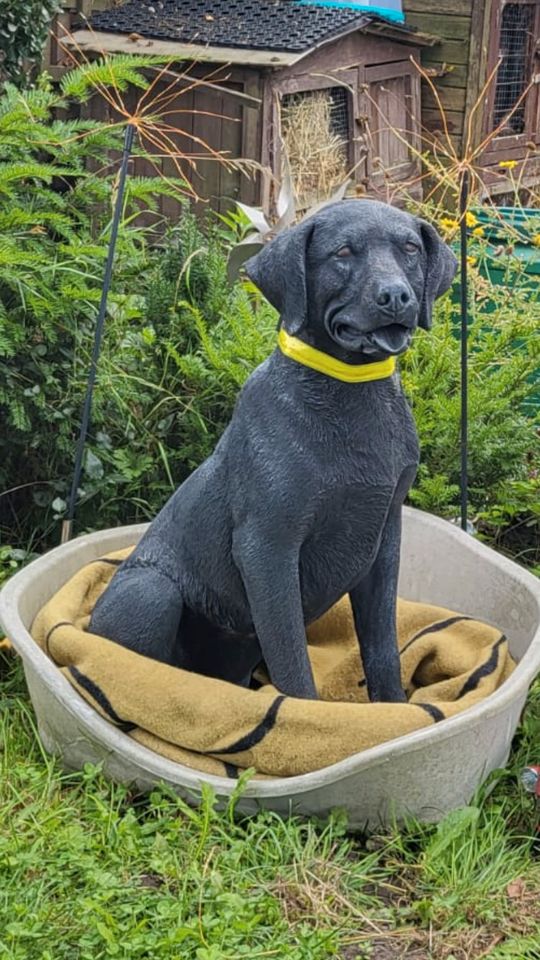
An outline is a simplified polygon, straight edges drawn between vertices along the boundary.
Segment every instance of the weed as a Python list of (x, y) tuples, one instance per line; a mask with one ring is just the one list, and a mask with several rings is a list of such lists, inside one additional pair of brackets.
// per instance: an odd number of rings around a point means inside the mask
[(143, 960), (226, 960), (270, 957), (298, 960), (410, 957), (419, 960), (479, 959), (487, 955), (511, 960), (536, 960), (540, 891), (540, 862), (535, 856), (534, 821), (528, 800), (520, 793), (516, 775), (524, 758), (533, 759), (540, 719), (540, 686), (533, 691), (518, 737), (512, 767), (501, 773), (463, 810), (454, 812), (436, 827), (411, 822), (370, 839), (349, 834), (344, 813), (337, 811), (327, 823), (283, 818), (266, 810), (247, 820), (235, 814), (235, 799), (220, 811), (208, 787), (197, 810), (164, 786), (143, 797), (105, 779), (98, 768), (88, 765), (80, 773), (66, 773), (39, 745), (33, 714), (26, 699), (20, 662), (10, 657), (3, 675), (0, 714), (0, 957), (12, 960), (98, 960), (116, 956)]

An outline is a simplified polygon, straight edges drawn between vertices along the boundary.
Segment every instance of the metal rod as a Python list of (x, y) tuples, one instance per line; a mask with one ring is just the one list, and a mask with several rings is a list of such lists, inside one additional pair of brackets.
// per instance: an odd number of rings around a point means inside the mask
[(134, 139), (135, 127), (131, 124), (126, 125), (121, 163), (118, 177), (117, 192), (101, 295), (94, 336), (93, 348), (81, 418), (80, 430), (77, 442), (73, 475), (66, 517), (62, 523), (61, 544), (71, 539), (78, 491), (80, 483), (86, 439), (90, 420), (93, 393), (101, 347), (101, 343), (110, 286), (118, 232), (122, 210), (128, 166)]
[(467, 270), (468, 266), (467, 251), (468, 247), (467, 224), (467, 214), (469, 195), (469, 172), (465, 169), (462, 175), (460, 195), (460, 241), (461, 263), (460, 288), (461, 298), (461, 329), (460, 333), (461, 349), (461, 469), (460, 482), (461, 504), (461, 527), (464, 531), (468, 531), (468, 291)]

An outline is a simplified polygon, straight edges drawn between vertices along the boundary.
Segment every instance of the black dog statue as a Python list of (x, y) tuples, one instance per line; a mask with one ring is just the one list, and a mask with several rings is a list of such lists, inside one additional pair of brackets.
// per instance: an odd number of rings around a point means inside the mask
[(306, 645), (305, 627), (349, 593), (371, 701), (404, 701), (395, 624), (402, 504), (418, 468), (418, 446), (414, 423), (395, 368), (395, 357), (407, 349), (417, 325), (429, 329), (434, 300), (447, 290), (456, 272), (456, 259), (431, 225), (384, 203), (365, 200), (348, 200), (331, 205), (278, 236), (246, 264), (248, 275), (279, 312), (281, 325), (276, 351), (253, 372), (240, 393), (233, 417), (211, 456), (177, 490), (151, 524), (130, 557), (120, 567), (93, 611), (89, 629), (155, 660), (247, 686), (257, 665), (264, 660), (273, 684), (287, 696), (317, 698)]

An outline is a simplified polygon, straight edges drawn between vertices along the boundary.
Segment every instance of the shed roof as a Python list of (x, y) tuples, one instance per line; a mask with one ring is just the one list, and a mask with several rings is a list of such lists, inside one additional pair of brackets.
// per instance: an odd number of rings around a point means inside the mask
[[(204, 46), (236, 48), (271, 51), (287, 51), (301, 54), (333, 38), (356, 29), (362, 29), (373, 23), (383, 26), (385, 18), (353, 8), (311, 5), (292, 0), (127, 0), (129, 1), (108, 11), (94, 14), (90, 23), (94, 30), (107, 33), (140, 34), (145, 37)], [(411, 43), (411, 30), (388, 23), (394, 35), (398, 31)]]

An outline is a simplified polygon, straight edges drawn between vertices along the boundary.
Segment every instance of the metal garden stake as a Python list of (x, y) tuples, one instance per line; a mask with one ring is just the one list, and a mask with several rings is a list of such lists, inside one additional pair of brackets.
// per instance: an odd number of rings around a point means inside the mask
[(100, 301), (94, 336), (94, 342), (76, 449), (74, 469), (66, 517), (62, 523), (61, 544), (71, 539), (76, 504), (81, 475), (86, 438), (89, 425), (93, 395), (105, 318), (118, 232), (123, 203), (128, 166), (134, 139), (135, 129), (134, 124), (126, 124), (122, 156), (118, 179), (117, 192)]
[(469, 175), (468, 170), (463, 170), (460, 195), (460, 240), (461, 268), (460, 282), (461, 304), (461, 328), (460, 332), (461, 350), (461, 472), (460, 481), (461, 503), (461, 527), (464, 531), (468, 531), (468, 383), (468, 292), (467, 273), (468, 263), (467, 254), (468, 244), (466, 215), (468, 206), (469, 192)]

